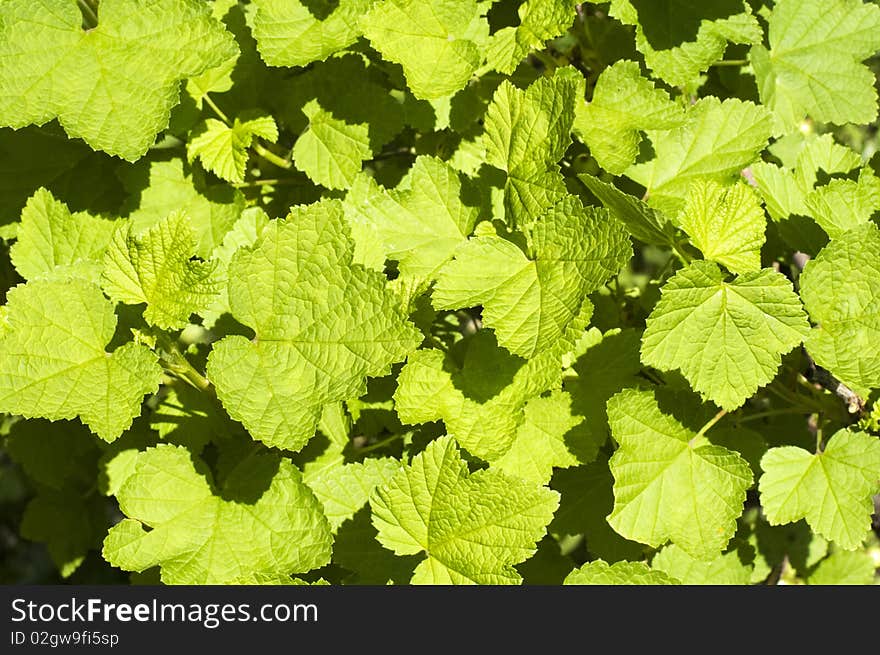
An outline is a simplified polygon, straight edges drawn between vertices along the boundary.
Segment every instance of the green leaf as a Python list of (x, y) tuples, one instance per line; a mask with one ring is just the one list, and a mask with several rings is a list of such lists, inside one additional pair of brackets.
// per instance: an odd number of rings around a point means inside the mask
[(622, 560), (642, 558), (644, 545), (626, 539), (613, 530), (607, 521), (607, 516), (612, 512), (614, 501), (612, 490), (613, 478), (608, 467), (607, 457), (600, 453), (597, 461), (586, 466), (556, 471), (550, 486), (561, 494), (560, 506), (547, 531), (561, 540), (570, 535), (584, 535), (587, 551), (592, 555), (611, 563)]
[(25, 510), (20, 528), (21, 536), (27, 539), (46, 543), (48, 552), (63, 578), (67, 578), (77, 570), (90, 549), (99, 547), (107, 529), (103, 499), (98, 496), (81, 497), (79, 493), (72, 493), (68, 490), (61, 491), (43, 490), (29, 502)]
[(305, 207), (295, 207), (285, 220), (270, 222), (252, 247), (237, 251), (229, 266), (229, 299), (233, 317), (256, 332), (253, 341), (238, 335), (227, 336), (214, 345), (208, 361), (208, 375), (231, 418), (242, 422), (255, 439), (296, 452), (312, 437), (323, 405), (362, 394), (365, 388), (364, 377), (387, 374), (391, 364), (402, 359), (422, 341), (419, 333), (405, 318), (393, 294), (386, 290), (383, 276), (352, 263), (353, 246), (344, 220), (341, 202), (327, 200)]
[(346, 584), (375, 585), (398, 584), (407, 584), (411, 579), (415, 568), (421, 558), (415, 555), (399, 556), (382, 547), (377, 540), (377, 532), (371, 521), (370, 507), (363, 507), (352, 519), (345, 522), (339, 528), (334, 542), (333, 555), (333, 562), (352, 573), (342, 581)]
[(243, 182), (248, 158), (247, 150), (251, 145), (255, 137), (263, 138), (272, 143), (278, 140), (278, 131), (273, 118), (267, 116), (258, 116), (244, 121), (237, 117), (231, 127), (216, 119), (208, 119), (198, 126), (187, 144), (187, 156), (190, 163), (196, 158), (200, 159), (205, 168), (215, 173), (218, 177), (231, 182)]
[(880, 441), (875, 437), (859, 431), (839, 430), (831, 438), (823, 450), (814, 454), (794, 446), (774, 447), (762, 458), (761, 465), (764, 473), (759, 481), (762, 508), (771, 525), (790, 523), (804, 518), (814, 531), (848, 550), (856, 549), (866, 536), (870, 527), (873, 508), (871, 497), (880, 490)]
[(694, 246), (700, 249), (705, 259), (720, 263), (734, 274), (757, 273), (761, 268), (761, 249), (764, 243), (764, 235), (766, 226), (764, 212), (757, 194), (743, 182), (727, 187), (709, 181), (696, 181), (689, 189), (684, 210), (677, 218), (678, 224), (688, 233)]
[(51, 192), (41, 187), (28, 201), (21, 215), (21, 222), (17, 231), (17, 241), (10, 249), (10, 257), (20, 275), (26, 279), (76, 276), (97, 283), (100, 278), (104, 253), (120, 223), (95, 217), (83, 212), (72, 214), (65, 204), (55, 199)]
[(662, 296), (648, 319), (641, 350), (643, 363), (664, 370), (679, 369), (697, 392), (729, 411), (739, 407), (760, 388), (773, 379), (780, 364), (782, 355), (797, 346), (810, 333), (807, 318), (790, 282), (781, 274), (770, 269), (742, 275), (729, 282), (715, 263), (695, 262), (669, 279), (662, 289)]
[(482, 324), (494, 329), (500, 345), (527, 359), (540, 352), (570, 345), (584, 327), (576, 320), (586, 312), (586, 296), (619, 272), (631, 256), (631, 249), (625, 228), (613, 219), (606, 210), (582, 206), (578, 199), (570, 195), (526, 229), (527, 247), (526, 252), (512, 242), (496, 236), (474, 237), (457, 249), (454, 261), (444, 266), (439, 275), (432, 296), (432, 303), (436, 309), (458, 309), (483, 305)]
[(681, 548), (674, 544), (665, 547), (652, 559), (651, 566), (654, 570), (661, 571), (687, 585), (749, 585), (753, 568), (742, 563), (736, 550), (725, 553), (710, 561), (704, 561), (694, 558)]
[(164, 395), (149, 418), (149, 426), (157, 431), (160, 439), (188, 447), (194, 453), (200, 452), (207, 443), (234, 429), (229, 419), (223, 411), (214, 395), (184, 383), (179, 382), (174, 384), (166, 384), (163, 388)]
[(540, 485), (512, 478), (491, 470), (470, 473), (453, 439), (447, 436), (431, 442), (425, 450), (374, 492), (370, 502), (380, 544), (399, 555), (413, 555), (424, 551), (427, 557), (417, 567), (411, 580), (413, 584), (517, 584), (522, 580), (512, 566), (525, 560), (536, 551), (536, 546), (558, 505), (558, 494)]
[(733, 181), (745, 167), (754, 161), (766, 145), (772, 131), (771, 113), (762, 106), (732, 98), (722, 102), (713, 97), (706, 97), (687, 109), (685, 125), (665, 132), (648, 131), (656, 157), (648, 162), (636, 164), (626, 171), (627, 176), (646, 187), (650, 203), (665, 209), (679, 209), (690, 185), (696, 179), (704, 178), (723, 183)]
[(670, 540), (694, 558), (708, 561), (718, 556), (736, 531), (736, 520), (742, 513), (747, 490), (752, 484), (752, 474), (748, 464), (734, 451), (710, 444), (705, 438), (685, 427), (673, 417), (662, 412), (652, 391), (623, 390), (608, 401), (608, 411), (612, 434), (619, 446), (609, 462), (614, 479), (615, 506), (607, 522), (624, 537), (657, 547)]
[(183, 161), (178, 158), (168, 161), (145, 162), (121, 173), (126, 186), (134, 196), (129, 207), (134, 233), (139, 234), (152, 227), (175, 211), (183, 211), (188, 216), (197, 241), (196, 255), (206, 259), (210, 257), (215, 248), (221, 244), (226, 234), (240, 216), (245, 207), (245, 198), (240, 192), (225, 185), (211, 186), (206, 185), (202, 176), (196, 171), (185, 170)]
[(507, 223), (514, 227), (526, 224), (534, 220), (567, 195), (557, 163), (563, 156), (571, 141), (570, 135), (575, 113), (575, 102), (581, 97), (583, 80), (571, 67), (555, 71), (554, 77), (541, 77), (525, 90), (518, 89), (510, 81), (504, 80), (496, 90), (486, 114), (484, 141), (486, 150), (485, 162), (507, 172), (504, 203)]
[(600, 336), (597, 330), (591, 328), (590, 335), (596, 339), (579, 355), (565, 375), (564, 388), (572, 395), (572, 409), (576, 414), (586, 416), (586, 421), (603, 444), (609, 433), (606, 406), (607, 400), (623, 388), (636, 387), (645, 384), (645, 379), (639, 375), (642, 367), (639, 357), (641, 334), (633, 329), (611, 330)]
[(401, 421), (408, 424), (424, 423), (442, 419), (448, 432), (471, 454), (489, 461), (496, 459), (509, 450), (523, 417), (523, 408), (527, 400), (559, 384), (561, 369), (558, 355), (543, 353), (527, 361), (499, 347), (491, 330), (480, 330), (473, 336), (458, 343), (453, 352), (446, 355), (438, 349), (422, 349), (411, 354), (398, 377), (398, 388), (394, 395), (396, 410)]
[(668, 130), (682, 125), (685, 119), (683, 108), (671, 100), (666, 92), (656, 88), (652, 82), (642, 76), (638, 63), (622, 59), (604, 70), (597, 81), (591, 102), (578, 104), (574, 125), (574, 129), (589, 147), (591, 153), (605, 170), (615, 175), (621, 174), (635, 161), (642, 138), (641, 130)]
[(612, 184), (590, 175), (582, 174), (577, 176), (596, 198), (619, 220), (626, 226), (630, 234), (644, 243), (670, 246), (675, 243), (675, 236), (674, 227), (662, 213), (641, 200), (618, 189)]
[(95, 151), (80, 140), (70, 140), (59, 126), (51, 123), (42, 128), (28, 127), (16, 130), (0, 127), (0, 225), (5, 225), (17, 220), (28, 199), (42, 186), (50, 190), (56, 198), (64, 202), (73, 210), (88, 210), (92, 212), (114, 212), (122, 199), (122, 185), (114, 174), (119, 162), (105, 153)]
[(662, 572), (650, 569), (644, 562), (636, 562), (622, 561), (610, 565), (602, 560), (597, 560), (587, 563), (570, 573), (565, 579), (563, 584), (568, 585), (675, 585), (681, 583)]
[(875, 211), (880, 208), (880, 179), (875, 176), (869, 167), (861, 169), (858, 181), (843, 179), (833, 179), (827, 185), (816, 188), (804, 198), (804, 204), (807, 211), (832, 239), (843, 235), (847, 230), (869, 222)]
[(103, 440), (112, 441), (131, 425), (132, 419), (140, 414), (142, 397), (157, 390), (161, 373), (155, 355), (143, 346), (129, 342), (110, 353), (104, 349), (113, 336), (116, 324), (113, 306), (95, 285), (83, 280), (72, 279), (64, 281), (32, 281), (9, 291), (6, 304), (0, 314), (0, 411), (30, 417), (39, 417), (55, 420), (77, 417)]
[(438, 268), (451, 259), (456, 249), (472, 232), (478, 216), (478, 208), (464, 203), (461, 177), (451, 166), (434, 157), (422, 156), (417, 158), (399, 185), (390, 191), (382, 190), (371, 178), (365, 177), (349, 191), (346, 203), (346, 215), (355, 234), (369, 231), (368, 238), (374, 239), (386, 259), (398, 262), (398, 268), (402, 276), (425, 281), (434, 279)]
[(791, 129), (807, 115), (819, 122), (829, 122), (838, 124), (872, 122), (877, 116), (877, 94), (874, 88), (874, 73), (859, 62), (876, 53), (880, 46), (880, 7), (858, 0), (778, 0), (769, 16), (769, 50), (757, 44), (749, 52), (762, 102), (772, 109), (784, 128)]
[(117, 301), (129, 304), (147, 303), (144, 316), (148, 323), (163, 329), (178, 329), (186, 326), (191, 314), (203, 312), (214, 300), (220, 288), (216, 274), (217, 263), (190, 260), (197, 246), (185, 212), (175, 212), (140, 236), (135, 236), (132, 230), (118, 230), (105, 255), (102, 285), (108, 296)]
[(868, 585), (875, 584), (876, 566), (869, 553), (854, 551), (836, 551), (820, 563), (808, 577), (807, 582), (811, 585)]
[(132, 572), (160, 565), (162, 581), (167, 584), (221, 584), (249, 574), (283, 575), (306, 572), (329, 562), (332, 540), (329, 526), (321, 511), (320, 503), (302, 481), (300, 473), (288, 460), (269, 454), (252, 455), (239, 462), (218, 490), (203, 463), (193, 461), (187, 449), (168, 445), (159, 445), (137, 455), (134, 472), (117, 492), (120, 509), (127, 518), (112, 528), (104, 541), (103, 555), (113, 565)]
[(308, 69), (284, 81), (284, 92), (271, 97), (271, 105), (278, 107), (276, 115), (291, 133), (300, 134), (307, 126), (310, 121), (303, 108), (312, 100), (317, 100), (319, 106), (334, 117), (350, 125), (367, 124), (372, 152), (378, 153), (383, 146), (401, 132), (404, 127), (407, 100), (412, 101), (411, 96), (405, 96), (401, 102), (401, 92), (388, 87), (385, 74), (381, 72), (382, 62), (372, 62), (362, 55), (353, 52), (334, 56), (323, 62), (315, 63)]
[(877, 272), (880, 259), (880, 231), (872, 222), (853, 229), (830, 242), (815, 259), (808, 262), (800, 279), (803, 302), (816, 326), (810, 333), (805, 342), (807, 350), (819, 365), (829, 370), (840, 380), (866, 398), (870, 389), (880, 387), (880, 277)]
[(523, 422), (518, 426), (516, 435), (508, 451), (492, 464), (492, 468), (514, 477), (546, 485), (551, 479), (554, 468), (566, 468), (591, 462), (595, 459), (605, 436), (601, 431), (595, 431), (584, 421), (584, 417), (573, 414), (572, 398), (565, 391), (554, 391), (551, 395), (533, 398), (525, 405)]
[(31, 419), (17, 421), (12, 426), (6, 439), (4, 447), (9, 456), (27, 473), (28, 477), (43, 486), (56, 490), (71, 488), (87, 489), (94, 482), (94, 473), (99, 453), (97, 441), (82, 424), (67, 421), (51, 423), (43, 420)]
[(578, 0), (527, 0), (517, 10), (519, 20), (516, 26), (503, 27), (492, 34), (486, 47), (486, 61), (493, 69), (505, 74), (510, 74), (532, 49), (540, 49), (546, 41), (562, 34), (571, 26), (575, 19), (575, 8)]
[(145, 154), (159, 132), (167, 127), (171, 109), (178, 101), (179, 82), (220, 64), (237, 52), (234, 40), (210, 14), (209, 6), (194, 0), (155, 0), (148, 8), (133, 0), (101, 0), (99, 25), (87, 31), (81, 28), (82, 16), (75, 3), (64, 0), (6, 0), (0, 30), (0, 124), (16, 128), (31, 124), (42, 124), (56, 117), (71, 137), (80, 137), (93, 147), (133, 162)]
[[(225, 236), (222, 243), (214, 250), (211, 259), (217, 265), (216, 278), (224, 281), (228, 280), (228, 271), (229, 265), (234, 255), (240, 248), (253, 246), (259, 236), (270, 220), (261, 208), (255, 207), (246, 209)], [(206, 327), (212, 325), (225, 313), (231, 312), (228, 294), (228, 284), (224, 283), (220, 288), (219, 292), (207, 309), (202, 314)]]
[(487, 41), (489, 28), (485, 18), (480, 15), (475, 0), (434, 0), (430, 3), (414, 0), (381, 0), (359, 21), (364, 34), (385, 59), (401, 65), (409, 87), (417, 98), (432, 99), (450, 95), (463, 88), (482, 61), (480, 48)]
[(673, 86), (696, 85), (700, 73), (722, 58), (729, 43), (757, 43), (763, 35), (759, 23), (751, 13), (748, 3), (737, 0), (714, 0), (710, 3), (685, 0), (612, 0), (610, 14), (625, 24), (636, 26), (636, 45), (655, 75)]
[(401, 466), (398, 460), (391, 458), (380, 458), (328, 467), (311, 476), (307, 469), (303, 479), (321, 503), (332, 530), (335, 532), (346, 520), (350, 519), (367, 503), (374, 488), (387, 483)]
[(340, 0), (334, 3), (322, 0), (317, 3), (298, 0), (254, 0), (256, 11), (253, 21), (253, 31), (262, 58), (271, 66), (305, 66), (314, 61), (324, 60), (330, 55), (354, 43), (361, 34), (358, 24), (359, 19), (377, 0)]
[(858, 166), (861, 162), (859, 155), (851, 149), (835, 142), (832, 134), (826, 134), (801, 142), (793, 167), (781, 167), (765, 162), (757, 162), (751, 166), (751, 173), (766, 204), (767, 211), (774, 220), (781, 221), (792, 215), (806, 215), (808, 212), (805, 201), (807, 195), (811, 193), (817, 180), (818, 171), (822, 170), (829, 175), (847, 172)]
[(344, 189), (350, 187), (355, 177), (361, 170), (362, 162), (370, 157), (371, 153), (368, 125), (364, 124), (348, 124), (322, 109), (316, 100), (311, 100), (302, 109), (309, 119), (308, 129), (299, 136), (292, 151), (293, 161), (297, 169), (305, 173), (312, 181), (331, 189)]

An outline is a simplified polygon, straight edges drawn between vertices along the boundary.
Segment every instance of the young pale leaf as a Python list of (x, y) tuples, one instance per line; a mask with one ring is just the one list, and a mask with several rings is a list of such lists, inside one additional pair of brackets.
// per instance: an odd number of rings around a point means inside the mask
[(642, 362), (663, 370), (679, 369), (697, 392), (729, 411), (738, 408), (761, 387), (773, 379), (781, 361), (781, 355), (793, 349), (809, 334), (809, 324), (801, 303), (790, 282), (781, 274), (770, 269), (742, 275), (728, 282), (716, 263), (697, 261), (670, 278), (661, 290), (661, 298), (648, 318), (641, 349)]
[(679, 581), (658, 570), (652, 570), (647, 564), (640, 562), (621, 561), (610, 565), (603, 560), (597, 560), (587, 563), (570, 573), (565, 579), (563, 584), (568, 585), (679, 585)]
[(46, 188), (40, 188), (31, 196), (22, 212), (16, 242), (10, 249), (10, 257), (16, 269), (23, 278), (30, 279), (41, 277), (80, 277), (96, 283), (100, 278), (104, 253), (120, 223), (91, 216), (83, 212), (72, 214), (64, 203), (58, 202)]
[(115, 333), (116, 323), (113, 306), (93, 283), (78, 279), (56, 281), (40, 280), (17, 286), (8, 292), (0, 329), (0, 412), (57, 420), (77, 417), (103, 440), (112, 441), (131, 425), (132, 419), (140, 414), (142, 397), (157, 390), (162, 372), (155, 355), (144, 346), (128, 343), (109, 353), (104, 349)]
[(807, 115), (819, 122), (846, 123), (869, 123), (877, 117), (877, 94), (874, 88), (874, 74), (860, 62), (880, 50), (880, 7), (857, 0), (779, 0), (774, 6), (769, 18), (769, 50), (757, 44), (749, 52), (762, 102), (772, 109), (785, 128), (791, 129)]
[(322, 4), (318, 15), (312, 3), (299, 0), (253, 0), (256, 10), (253, 20), (253, 35), (257, 42), (260, 54), (265, 62), (272, 66), (305, 66), (312, 62), (326, 59), (330, 55), (354, 43), (361, 34), (358, 24), (359, 19), (377, 0), (339, 0), (326, 8)]
[(360, 188), (350, 190), (346, 202), (346, 215), (354, 230), (362, 225), (379, 243), (385, 259), (397, 261), (401, 276), (422, 280), (433, 280), (438, 268), (451, 259), (455, 250), (472, 233), (478, 214), (478, 208), (463, 203), (461, 177), (451, 166), (434, 157), (422, 156), (417, 158), (407, 175), (395, 189), (388, 191), (383, 190), (369, 177), (360, 183), (368, 188), (362, 193)]
[(81, 137), (94, 148), (133, 161), (145, 154), (159, 132), (167, 127), (171, 109), (177, 104), (180, 81), (220, 64), (238, 51), (233, 38), (210, 14), (209, 6), (195, 0), (156, 0), (147, 6), (133, 0), (102, 0), (97, 28), (82, 30), (82, 15), (75, 3), (64, 0), (6, 0), (0, 22), (0, 124), (17, 128), (33, 123), (42, 124), (56, 117), (71, 137)]
[(565, 468), (593, 462), (606, 435), (600, 430), (595, 430), (584, 422), (584, 417), (574, 414), (571, 397), (565, 391), (554, 391), (551, 395), (533, 398), (525, 405), (523, 422), (518, 426), (516, 435), (508, 451), (492, 464), (493, 468), (511, 476), (546, 485), (551, 479), (554, 468)]
[[(169, 445), (160, 445), (137, 454), (133, 473), (116, 493), (122, 513), (127, 517), (111, 529), (104, 542), (103, 553), (108, 562), (125, 570), (140, 571), (160, 565), (162, 581), (167, 584), (223, 584), (249, 574), (285, 575), (312, 570), (329, 562), (332, 540), (330, 529), (319, 502), (301, 479), (299, 471), (287, 460), (271, 454), (258, 454), (247, 457), (228, 475), (221, 489), (216, 489), (204, 464), (193, 461), (187, 449)], [(250, 498), (247, 503), (225, 498)]]
[(880, 439), (862, 432), (841, 430), (832, 436), (823, 450), (815, 454), (794, 446), (774, 447), (762, 458), (761, 466), (764, 471), (759, 483), (763, 511), (771, 525), (790, 523), (804, 518), (814, 531), (848, 550), (856, 549), (866, 536), (870, 527), (873, 508), (871, 497), (880, 490)]
[(682, 425), (673, 417), (662, 412), (653, 393), (649, 391), (623, 390), (608, 401), (608, 412), (612, 433), (619, 446), (609, 462), (614, 479), (615, 506), (607, 521), (617, 532), (628, 538), (657, 547), (670, 540), (694, 558), (712, 561), (724, 549), (736, 530), (736, 520), (742, 513), (747, 490), (753, 483), (751, 468), (736, 452), (714, 445)]
[[(631, 248), (624, 226), (612, 218), (607, 210), (591, 207), (584, 208), (576, 197), (568, 196), (528, 228), (527, 235), (529, 246), (527, 253), (511, 242), (497, 236), (475, 237), (458, 248), (454, 260), (441, 269), (432, 296), (432, 303), (436, 309), (458, 309), (483, 305), (482, 318), (484, 325), (495, 330), (499, 344), (519, 356), (529, 359), (539, 352), (568, 346), (584, 328), (575, 321), (583, 313), (586, 296), (619, 272), (631, 256)], [(478, 277), (473, 276), (476, 270), (482, 271)]]
[(488, 461), (493, 461), (508, 451), (523, 417), (523, 407), (529, 399), (559, 384), (561, 371), (559, 355), (545, 352), (527, 361), (498, 346), (493, 332), (481, 329), (473, 336), (461, 342), (447, 355), (437, 349), (423, 349), (411, 354), (398, 377), (398, 387), (394, 395), (396, 410), (402, 422), (412, 424), (443, 420), (448, 433), (472, 454)]
[(866, 398), (871, 389), (880, 387), (880, 230), (871, 222), (850, 230), (830, 242), (815, 259), (808, 262), (800, 279), (803, 302), (816, 326), (806, 339), (807, 350), (817, 363), (831, 371), (836, 377)]
[(424, 551), (427, 557), (417, 567), (411, 580), (412, 584), (518, 584), (522, 579), (512, 566), (525, 560), (536, 551), (536, 543), (544, 534), (560, 499), (557, 493), (537, 484), (509, 477), (487, 468), (471, 475), (452, 437), (447, 436), (433, 441), (407, 466), (396, 473), (388, 483), (376, 489), (370, 501), (379, 543), (399, 555), (414, 555)]
[(203, 312), (216, 298), (221, 288), (216, 274), (217, 262), (191, 261), (196, 245), (187, 215), (182, 212), (175, 212), (140, 236), (135, 235), (132, 230), (118, 230), (105, 255), (102, 285), (107, 295), (119, 302), (130, 304), (146, 303), (144, 318), (151, 324), (163, 329), (178, 329), (184, 327), (192, 314)]
[(705, 178), (721, 182), (730, 182), (738, 176), (741, 170), (754, 161), (772, 133), (771, 113), (766, 109), (750, 102), (731, 98), (722, 102), (714, 97), (705, 97), (687, 110), (685, 124), (672, 130), (663, 132), (648, 131), (657, 157), (645, 163), (636, 164), (626, 171), (626, 175), (646, 187), (648, 195), (654, 204), (668, 208), (679, 209), (690, 185), (696, 179)]
[(705, 258), (722, 264), (734, 274), (753, 273), (761, 270), (761, 248), (764, 244), (766, 223), (763, 209), (756, 193), (743, 182), (730, 186), (723, 186), (713, 181), (697, 181), (689, 188), (684, 211), (676, 218), (679, 225), (688, 233), (694, 246), (700, 249)]
[(528, 0), (518, 8), (519, 23), (515, 26), (504, 27), (492, 34), (486, 48), (487, 63), (494, 69), (505, 74), (510, 74), (532, 49), (542, 47), (545, 41), (563, 34), (572, 24), (575, 19), (575, 8), (578, 0)]
[(666, 92), (656, 88), (652, 82), (642, 76), (638, 63), (622, 59), (604, 70), (597, 81), (591, 103), (578, 103), (574, 126), (575, 132), (579, 133), (600, 165), (608, 172), (617, 175), (621, 174), (635, 161), (642, 138), (640, 130), (668, 130), (682, 125), (685, 121), (683, 108), (671, 100)]
[(656, 571), (661, 571), (687, 585), (749, 585), (753, 567), (744, 565), (740, 560), (738, 552), (734, 550), (721, 555), (710, 561), (697, 560), (678, 546), (673, 544), (663, 548), (651, 561), (651, 567)]
[(478, 10), (476, 0), (437, 0), (427, 3), (417, 0), (381, 0), (359, 21), (364, 34), (385, 59), (401, 65), (409, 87), (417, 98), (432, 99), (450, 95), (463, 88), (482, 61), (480, 48), (488, 38), (488, 23)]
[(400, 361), (421, 342), (421, 335), (405, 318), (394, 295), (386, 289), (384, 276), (352, 263), (353, 247), (339, 200), (327, 200), (305, 207), (295, 207), (285, 220), (269, 222), (253, 246), (237, 251), (229, 266), (229, 302), (234, 317), (257, 333), (253, 341), (238, 335), (228, 336), (213, 346), (208, 362), (208, 377), (214, 382), (218, 396), (231, 417), (242, 422), (251, 434), (266, 444), (297, 451), (313, 436), (323, 405), (362, 394), (366, 376), (384, 375), (392, 363)]
[(308, 129), (299, 136), (292, 151), (294, 165), (316, 183), (331, 189), (347, 189), (354, 181), (355, 177), (361, 170), (362, 162), (371, 155), (368, 125), (364, 124), (349, 124), (336, 118), (321, 108), (316, 100), (311, 100), (302, 109), (309, 119)]
[(273, 118), (266, 116), (259, 116), (248, 120), (235, 119), (231, 127), (215, 119), (208, 119), (196, 128), (187, 145), (187, 154), (189, 163), (198, 157), (204, 166), (221, 178), (233, 182), (243, 182), (248, 158), (247, 150), (256, 136), (273, 143), (278, 140), (278, 130)]
[(486, 114), (484, 139), (486, 162), (506, 172), (505, 195), (505, 220), (512, 226), (527, 225), (567, 195), (557, 163), (561, 159), (570, 143), (575, 104), (581, 96), (583, 80), (572, 68), (557, 70), (551, 78), (541, 77), (525, 90), (519, 89), (505, 79), (497, 89)]

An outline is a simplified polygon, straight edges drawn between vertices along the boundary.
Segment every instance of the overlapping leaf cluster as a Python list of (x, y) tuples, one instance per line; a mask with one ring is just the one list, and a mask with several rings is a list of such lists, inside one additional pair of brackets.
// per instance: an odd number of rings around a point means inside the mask
[(874, 56), (880, 49), (880, 7), (862, 0), (743, 2), (512, 0), (151, 0), (0, 0), (0, 384), (1, 478), (23, 579), (184, 583), (495, 584), (630, 584), (871, 583), (880, 549), (874, 500), (880, 489), (880, 245)]

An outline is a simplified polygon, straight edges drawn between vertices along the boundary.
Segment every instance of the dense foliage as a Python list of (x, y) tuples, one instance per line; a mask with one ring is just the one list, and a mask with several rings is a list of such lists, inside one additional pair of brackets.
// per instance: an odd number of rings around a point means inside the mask
[(880, 5), (862, 0), (614, 0), (609, 3), (539, 0), (0, 0), (0, 499), (3, 581), (218, 583), (730, 583), (872, 583), (880, 560), (874, 496), (880, 491), (880, 186), (874, 56), (880, 48)]

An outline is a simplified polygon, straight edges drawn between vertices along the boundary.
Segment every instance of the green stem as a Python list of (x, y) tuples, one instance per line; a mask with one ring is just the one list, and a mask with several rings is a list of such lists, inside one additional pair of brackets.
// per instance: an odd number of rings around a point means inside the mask
[(174, 376), (188, 383), (201, 391), (206, 391), (211, 388), (211, 382), (195, 369), (189, 361), (179, 350), (176, 345), (167, 337), (159, 337), (159, 345), (163, 352), (160, 355), (160, 362), (165, 370)]
[(88, 21), (87, 28), (90, 29), (97, 27), (98, 23), (98, 17), (94, 8), (85, 0), (77, 0)]
[(266, 178), (239, 183), (230, 183), (230, 186), (237, 188), (248, 188), (264, 186), (308, 186), (308, 183), (297, 179), (285, 179), (277, 178), (265, 179)]
[(274, 165), (284, 169), (291, 169), (292, 166), (291, 162), (281, 157), (258, 143), (254, 143), (252, 147), (257, 154)]
[(779, 415), (796, 414), (809, 414), (811, 410), (809, 408), (797, 407), (763, 411), (748, 415), (738, 419), (738, 423), (746, 422)]
[(642, 369), (640, 372), (641, 375), (656, 385), (661, 386), (665, 383), (656, 375), (652, 372), (647, 369)]
[(673, 253), (677, 256), (684, 266), (688, 266), (692, 263), (693, 259), (682, 247), (680, 242), (675, 242), (673, 245)]
[(205, 93), (204, 100), (208, 105), (214, 112), (227, 126), (232, 127), (232, 122), (228, 117), (217, 105), (210, 97), (207, 93), (206, 95)]
[(362, 454), (374, 451), (384, 447), (393, 442), (403, 438), (405, 435), (401, 433), (398, 433), (365, 447), (358, 449), (357, 453)]
[(713, 66), (744, 66), (749, 64), (749, 60), (745, 59), (738, 59), (736, 60), (721, 60), (716, 62), (711, 65)]
[(821, 416), (818, 414), (814, 414), (817, 426), (816, 431), (816, 447), (815, 452), (818, 454), (823, 451), (823, 433), (821, 420)]
[(722, 409), (700, 429), (698, 433), (690, 440), (689, 445), (692, 445), (705, 435), (705, 433), (721, 420), (727, 413), (727, 410)]
[(799, 406), (806, 401), (811, 400), (789, 389), (783, 385), (777, 380), (766, 387), (767, 390), (781, 399), (793, 405)]
[(381, 152), (368, 161), (379, 161), (401, 156), (416, 156), (413, 148), (408, 147), (406, 148), (399, 148), (395, 150), (387, 152)]
[(541, 62), (547, 72), (553, 72), (558, 66), (557, 62), (551, 57), (545, 53), (539, 50), (535, 50), (530, 53), (535, 59)]

